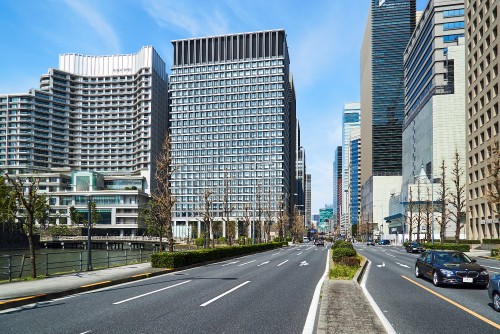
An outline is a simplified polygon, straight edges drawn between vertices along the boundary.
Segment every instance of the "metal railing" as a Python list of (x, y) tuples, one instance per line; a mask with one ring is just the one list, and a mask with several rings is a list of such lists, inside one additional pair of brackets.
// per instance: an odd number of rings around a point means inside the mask
[[(76, 252), (41, 253), (36, 255), (37, 274), (41, 274), (47, 276), (58, 274), (77, 272), (83, 272), (86, 267), (87, 261), (87, 251), (80, 251)], [(109, 268), (113, 266), (126, 265), (133, 263), (137, 263), (148, 262), (153, 251), (144, 251), (141, 249), (136, 251), (131, 250), (115, 251), (106, 250), (93, 252), (92, 261), (94, 269)], [(31, 273), (31, 263), (29, 255), (25, 254), (14, 254), (12, 255), (0, 255), (0, 280), (7, 280), (10, 282), (16, 278), (28, 277)]]

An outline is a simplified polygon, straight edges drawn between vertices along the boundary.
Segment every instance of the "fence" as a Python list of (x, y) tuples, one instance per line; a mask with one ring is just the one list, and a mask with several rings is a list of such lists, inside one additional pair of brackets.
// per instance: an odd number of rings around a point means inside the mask
[[(85, 271), (87, 264), (87, 251), (64, 252), (48, 253), (41, 253), (36, 255), (36, 260), (37, 274), (41, 273), (46, 276), (63, 273), (80, 272)], [(150, 261), (150, 257), (153, 252), (140, 250), (134, 251), (129, 250), (119, 251), (108, 251), (104, 250), (100, 251), (92, 250), (92, 265), (94, 269), (108, 268), (114, 266), (125, 265)], [(29, 255), (25, 254), (13, 254), (9, 255), (0, 255), (0, 280), (7, 280), (10, 282), (15, 278), (19, 278), (26, 277), (31, 275), (31, 263)]]

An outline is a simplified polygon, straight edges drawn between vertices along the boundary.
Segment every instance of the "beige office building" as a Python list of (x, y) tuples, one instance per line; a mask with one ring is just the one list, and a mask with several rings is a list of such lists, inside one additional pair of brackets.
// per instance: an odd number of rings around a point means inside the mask
[(499, 103), (498, 90), (499, 81), (498, 72), (499, 63), (498, 58), (498, 23), (497, 19), (499, 1), (493, 0), (476, 1), (472, 0), (465, 0), (466, 39), (467, 83), (466, 87), (467, 99), (466, 121), (467, 145), (467, 239), (480, 239), (499, 238), (499, 224), (497, 216), (489, 204), (487, 199), (489, 179), (487, 166), (489, 159), (489, 151), (496, 140), (498, 143), (499, 122), (498, 107)]

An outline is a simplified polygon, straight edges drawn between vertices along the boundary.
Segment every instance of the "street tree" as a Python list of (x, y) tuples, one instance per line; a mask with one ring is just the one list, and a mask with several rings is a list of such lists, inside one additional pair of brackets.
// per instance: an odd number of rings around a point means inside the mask
[(162, 224), (161, 219), (161, 209), (158, 205), (157, 202), (151, 199), (144, 203), (139, 206), (138, 221), (138, 227), (145, 229), (147, 235), (151, 236), (155, 236), (159, 237), (159, 248), (161, 252), (163, 249), (163, 238), (165, 235), (165, 224)]
[(244, 235), (243, 234), (245, 244), (249, 244), (249, 238), (248, 233), (251, 222), (251, 219), (249, 211), (250, 211), (251, 207), (249, 204), (245, 204), (243, 208), (244, 210), (244, 218), (243, 223), (244, 227), (243, 231)]
[[(157, 169), (155, 174), (156, 186), (152, 193), (152, 199), (155, 203), (155, 207), (157, 207), (159, 219), (151, 221), (160, 225), (156, 230), (165, 232), (169, 252), (173, 252), (174, 241), (173, 238), (172, 215), (172, 209), (176, 201), (175, 197), (172, 192), (171, 182), (172, 176), (178, 168), (173, 163), (171, 145), (171, 139), (169, 133), (167, 132), (166, 137), (163, 143), (161, 151), (157, 157), (156, 162)], [(160, 253), (162, 250), (162, 234), (160, 234)]]
[(413, 192), (411, 186), (409, 189), (408, 211), (408, 242), (412, 242), (413, 238), (413, 231), (415, 224), (414, 212), (415, 208), (415, 204), (413, 198)]
[(273, 216), (273, 212), (272, 201), (271, 195), (270, 188), (268, 188), (267, 203), (266, 201), (265, 216), (264, 224), (265, 236), (267, 242), (271, 241), (271, 234), (270, 234)]
[(213, 218), (211, 213), (211, 209), (213, 202), (211, 198), (213, 191), (206, 189), (204, 195), (204, 210), (203, 217), (204, 231), (203, 236), (204, 240), (203, 247), (206, 248), (210, 245), (206, 240), (209, 239), (211, 228), (211, 223), (213, 222)]
[(420, 240), (422, 221), (422, 207), (421, 202), (422, 204), (421, 189), (421, 181), (419, 178), (417, 181), (417, 215), (415, 219), (416, 221), (417, 234), (416, 241), (418, 242), (422, 241)]
[(449, 222), (448, 218), (449, 216), (449, 212), (447, 207), (448, 205), (449, 189), (447, 185), (446, 178), (446, 167), (445, 162), (446, 161), (442, 160), (440, 168), (441, 172), (440, 175), (440, 183), (438, 191), (440, 206), (439, 211), (441, 216), (439, 221), (440, 231), (440, 243), (443, 244), (445, 239), (446, 234), (446, 230)]
[(294, 207), (293, 213), (292, 224), (292, 237), (294, 241), (302, 240), (303, 230), (303, 216), (300, 211), (297, 207)]
[(229, 174), (226, 168), (224, 176), (224, 186), (223, 209), (224, 215), (223, 219), (226, 224), (226, 234), (228, 243), (230, 246), (233, 244), (236, 233), (235, 222), (230, 220), (230, 213), (234, 210), (234, 206), (230, 202), (231, 189), (230, 188), (230, 181)]
[(21, 215), (16, 218), (21, 222), (24, 233), (28, 236), (31, 266), (31, 274), (32, 278), (37, 278), (34, 238), (36, 218), (44, 216), (50, 209), (45, 194), (39, 192), (40, 186), (40, 178), (30, 177), (22, 178), (18, 176), (11, 176), (5, 173), (5, 176), (12, 188), (13, 194), (17, 201), (17, 205), (20, 207)]
[(426, 240), (428, 243), (431, 239), (431, 232), (432, 222), (431, 224), (432, 216), (432, 211), (434, 211), (434, 205), (428, 200), (432, 198), (431, 197), (429, 187), (427, 187), (427, 194), (425, 208), (425, 212), (426, 232)]
[(458, 245), (460, 242), (460, 231), (464, 226), (463, 222), (465, 218), (465, 211), (466, 207), (465, 196), (465, 189), (466, 185), (463, 181), (463, 176), (464, 172), (461, 163), (461, 158), (457, 150), (455, 154), (453, 162), (453, 167), (451, 172), (452, 176), (453, 189), (450, 194), (451, 199), (450, 204), (453, 209), (450, 214), (455, 222), (455, 241)]
[(14, 194), (13, 189), (3, 176), (0, 176), (0, 222), (1, 228), (3, 233), (12, 232), (22, 232), (22, 229), (20, 229), (19, 225), (16, 221), (16, 214), (18, 210), (16, 199)]

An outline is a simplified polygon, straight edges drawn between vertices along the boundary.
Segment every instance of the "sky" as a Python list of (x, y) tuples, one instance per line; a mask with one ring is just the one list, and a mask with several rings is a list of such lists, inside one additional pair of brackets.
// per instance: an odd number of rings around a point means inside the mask
[[(71, 53), (94, 55), (129, 54), (138, 52), (142, 46), (150, 45), (155, 48), (166, 63), (169, 75), (173, 51), (171, 41), (179, 39), (285, 28), (297, 100), (297, 114), (301, 129), (301, 145), (305, 148), (307, 173), (312, 174), (312, 214), (318, 213), (319, 209), (332, 202), (333, 182), (333, 161), (335, 148), (341, 144), (343, 104), (350, 102), (358, 102), (360, 98), (360, 51), (370, 0), (132, 0), (0, 0), (0, 94), (28, 92), (29, 88), (39, 88), (39, 78), (50, 68), (58, 68), (58, 54)], [(417, 9), (423, 8), (427, 0), (417, 0)]]

